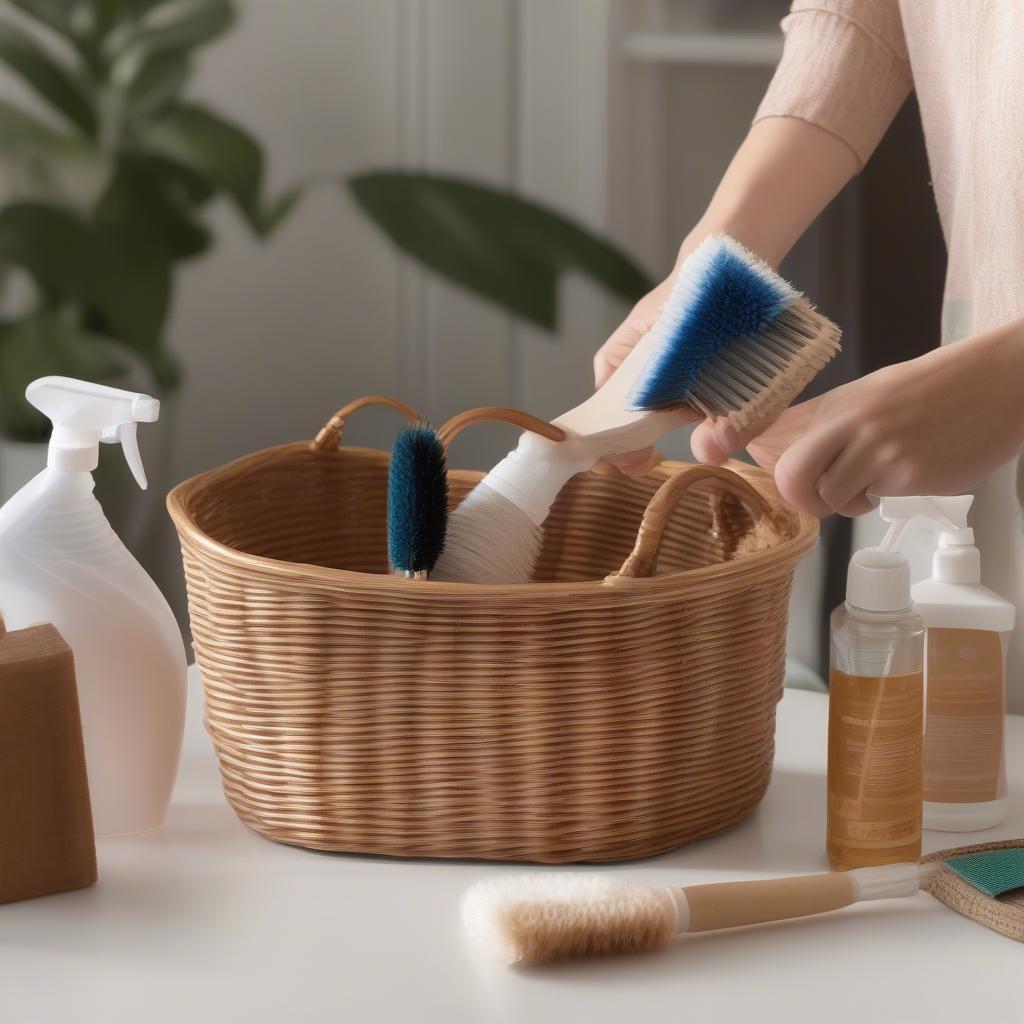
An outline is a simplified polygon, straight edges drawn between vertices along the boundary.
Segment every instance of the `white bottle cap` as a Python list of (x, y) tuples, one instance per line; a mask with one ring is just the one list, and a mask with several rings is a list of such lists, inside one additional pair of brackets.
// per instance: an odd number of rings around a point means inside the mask
[(932, 568), (932, 576), (936, 581), (961, 584), (977, 584), (981, 582), (981, 571), (980, 552), (974, 543), (974, 531), (970, 528), (962, 528), (954, 531), (945, 531), (940, 534), (938, 547), (933, 557)]
[(884, 612), (905, 610), (911, 606), (910, 579), (909, 564), (905, 556), (898, 552), (887, 552), (874, 548), (866, 548), (855, 552), (850, 562), (847, 579), (846, 602), (851, 606), (868, 611)]

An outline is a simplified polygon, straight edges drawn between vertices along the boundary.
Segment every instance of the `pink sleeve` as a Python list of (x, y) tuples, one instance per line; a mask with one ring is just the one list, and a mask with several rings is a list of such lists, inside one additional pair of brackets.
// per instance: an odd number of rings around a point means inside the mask
[(768, 90), (754, 120), (777, 116), (795, 117), (824, 128), (846, 142), (863, 165), (873, 151), (913, 86), (897, 0), (795, 0), (788, 16), (781, 22), (785, 35), (784, 53)]

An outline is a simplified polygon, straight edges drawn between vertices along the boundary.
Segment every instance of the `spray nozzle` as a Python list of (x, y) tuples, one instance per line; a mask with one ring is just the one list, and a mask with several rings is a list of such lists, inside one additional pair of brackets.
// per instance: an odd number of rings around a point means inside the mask
[(891, 524), (879, 547), (883, 551), (893, 551), (897, 549), (907, 526), (915, 520), (934, 531), (942, 534), (941, 542), (944, 546), (952, 544), (974, 545), (973, 532), (967, 526), (967, 516), (973, 502), (973, 494), (953, 496), (927, 496), (885, 497), (881, 499), (879, 510), (881, 518)]
[(892, 524), (880, 546), (881, 551), (891, 552), (897, 549), (907, 527), (915, 521), (939, 535), (937, 548), (932, 561), (932, 578), (941, 582), (975, 584), (980, 582), (980, 554), (974, 544), (974, 532), (967, 525), (967, 516), (973, 501), (973, 495), (951, 496), (887, 497), (881, 499), (880, 512), (883, 519)]
[(120, 444), (133, 475), (141, 488), (147, 488), (147, 481), (137, 442), (137, 422), (155, 422), (159, 415), (159, 401), (149, 396), (70, 378), (53, 376), (41, 378), (30, 384), (26, 390), (27, 400), (52, 421), (53, 427), (48, 456), (48, 466), (72, 472), (91, 472), (98, 465), (98, 446), (100, 442)]

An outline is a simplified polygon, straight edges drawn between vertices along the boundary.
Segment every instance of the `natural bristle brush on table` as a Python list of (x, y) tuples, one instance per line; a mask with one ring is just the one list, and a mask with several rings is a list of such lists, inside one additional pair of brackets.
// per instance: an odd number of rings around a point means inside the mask
[(678, 887), (653, 888), (622, 883), (600, 875), (570, 874), (538, 874), (498, 878), (479, 883), (468, 890), (461, 905), (464, 927), (481, 949), (508, 965), (530, 966), (563, 959), (609, 954), (655, 952), (682, 935), (779, 921), (829, 912), (862, 901), (914, 896), (922, 889), (965, 916), (1018, 941), (1024, 940), (1024, 905), (999, 897), (1024, 887), (1024, 839), (944, 850), (914, 863), (902, 863), (805, 876)]
[(573, 475), (591, 469), (600, 458), (646, 449), (671, 430), (702, 418), (725, 418), (738, 430), (768, 424), (838, 351), (840, 331), (767, 264), (730, 237), (718, 236), (705, 240), (682, 265), (658, 323), (640, 341), (606, 383), (587, 401), (554, 421), (568, 436), (558, 444), (525, 433), (516, 450), (499, 463), (450, 516), (446, 544), (430, 578), (443, 581), (502, 584), (529, 582), (533, 574), (541, 528), (559, 491)]

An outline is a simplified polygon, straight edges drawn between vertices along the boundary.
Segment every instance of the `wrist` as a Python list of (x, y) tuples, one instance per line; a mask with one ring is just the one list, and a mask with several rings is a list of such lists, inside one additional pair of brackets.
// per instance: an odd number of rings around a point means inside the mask
[(680, 247), (676, 267), (680, 265), (700, 243), (710, 236), (723, 234), (732, 237), (776, 270), (795, 240), (782, 239), (778, 232), (762, 218), (754, 214), (739, 210), (722, 211), (709, 209), (687, 236)]

